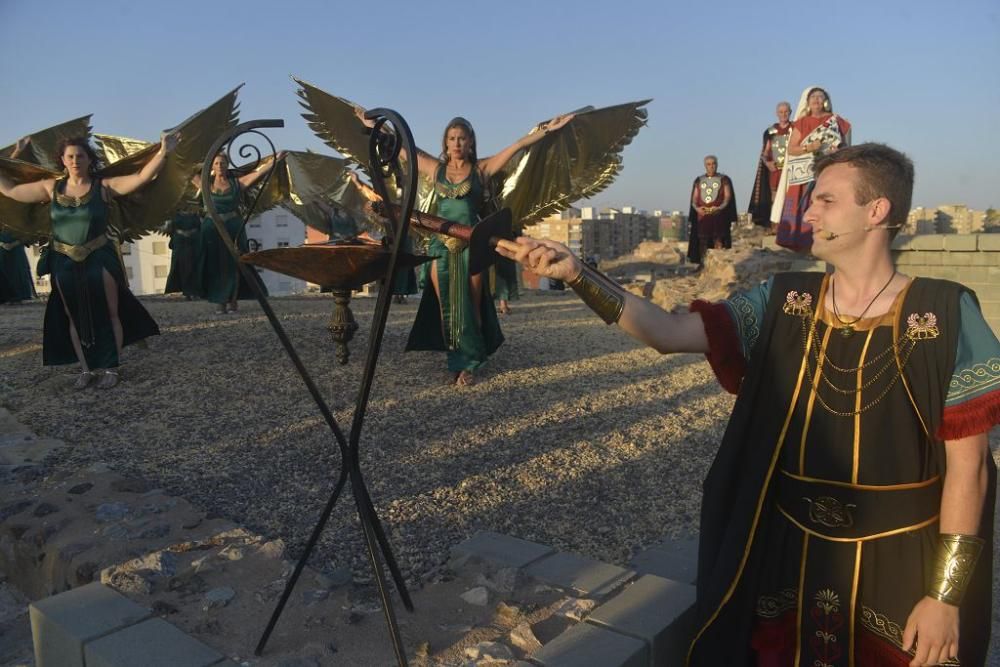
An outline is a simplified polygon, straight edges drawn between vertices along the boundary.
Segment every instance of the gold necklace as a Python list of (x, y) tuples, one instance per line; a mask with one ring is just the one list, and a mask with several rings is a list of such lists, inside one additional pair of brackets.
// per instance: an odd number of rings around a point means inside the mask
[(831, 297), (835, 317), (840, 325), (837, 329), (838, 333), (845, 338), (849, 337), (855, 333), (854, 325), (863, 319), (865, 315), (874, 303), (888, 287), (898, 272), (894, 269), (889, 279), (869, 303), (858, 317), (850, 321), (846, 321), (841, 316), (838, 309), (835, 296), (836, 282), (835, 277), (831, 281)]

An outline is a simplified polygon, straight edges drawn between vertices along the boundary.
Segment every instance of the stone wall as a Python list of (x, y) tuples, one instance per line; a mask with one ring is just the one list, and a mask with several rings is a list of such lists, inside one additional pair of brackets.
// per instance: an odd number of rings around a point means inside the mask
[(976, 292), (984, 315), (996, 334), (1000, 337), (1000, 234), (926, 234), (913, 236), (898, 236), (893, 243), (893, 254), (900, 271), (908, 275), (947, 279), (962, 283)]

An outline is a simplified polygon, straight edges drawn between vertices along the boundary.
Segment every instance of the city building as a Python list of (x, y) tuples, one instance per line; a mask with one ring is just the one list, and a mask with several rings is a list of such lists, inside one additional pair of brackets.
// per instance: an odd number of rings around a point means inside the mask
[[(247, 226), (247, 235), (251, 251), (285, 247), (297, 247), (306, 241), (306, 225), (284, 208), (277, 207), (252, 218)], [(260, 275), (271, 296), (279, 296), (306, 292), (306, 281), (261, 268)]]
[(910, 212), (903, 232), (909, 234), (965, 234), (976, 233), (984, 231), (986, 212), (970, 209), (965, 205), (961, 204), (939, 205), (935, 208), (921, 207), (913, 208)]

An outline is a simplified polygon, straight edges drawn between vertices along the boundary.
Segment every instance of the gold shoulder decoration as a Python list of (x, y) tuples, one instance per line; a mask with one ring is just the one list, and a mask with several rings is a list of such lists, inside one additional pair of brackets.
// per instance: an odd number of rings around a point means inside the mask
[(811, 294), (807, 293), (800, 294), (796, 291), (792, 290), (787, 293), (785, 303), (782, 308), (785, 314), (802, 317), (810, 317), (812, 314), (812, 304), (813, 298)]
[(925, 340), (937, 338), (940, 332), (937, 326), (937, 319), (934, 313), (928, 312), (921, 315), (914, 313), (910, 314), (907, 320), (907, 328), (905, 333), (906, 337), (912, 341)]

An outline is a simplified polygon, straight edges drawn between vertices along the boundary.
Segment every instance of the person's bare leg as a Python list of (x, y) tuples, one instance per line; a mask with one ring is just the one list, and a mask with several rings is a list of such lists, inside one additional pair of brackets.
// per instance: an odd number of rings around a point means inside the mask
[[(123, 347), (123, 331), (118, 311), (118, 284), (105, 268), (102, 272), (102, 278), (110, 322), (115, 340), (117, 354), (120, 360)], [(116, 368), (105, 369), (104, 375), (98, 381), (97, 386), (102, 389), (107, 389), (115, 386), (118, 382), (118, 372)]]
[(470, 284), (471, 298), (475, 319), (477, 326), (482, 326), (481, 316), (481, 312), (483, 293), (483, 273), (474, 276), (470, 276), (469, 280)]
[(114, 335), (117, 352), (120, 357), (123, 346), (123, 331), (118, 311), (118, 286), (116, 282), (106, 269), (103, 269), (102, 275), (109, 316)]
[(69, 310), (68, 305), (60, 284), (57, 279), (53, 278), (55, 284), (61, 298), (66, 315), (69, 322), (69, 333), (72, 346), (81, 366), (81, 373), (74, 384), (74, 388), (79, 389), (85, 388), (93, 378), (93, 374), (87, 363), (86, 359), (83, 353), (79, 335)]
[(437, 269), (438, 269), (438, 260), (432, 261), (429, 273), (431, 284), (439, 304), (439, 310), (441, 314), (442, 334), (445, 335), (444, 326), (443, 304), (441, 298), (439, 280)]

